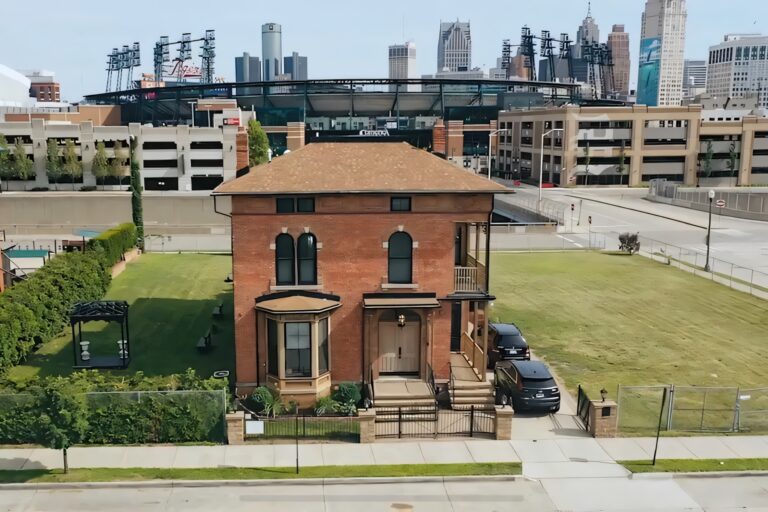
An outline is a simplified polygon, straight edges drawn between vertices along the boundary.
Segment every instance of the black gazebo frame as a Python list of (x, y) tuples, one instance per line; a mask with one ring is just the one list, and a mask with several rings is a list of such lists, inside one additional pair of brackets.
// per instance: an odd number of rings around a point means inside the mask
[[(125, 301), (94, 301), (75, 304), (69, 316), (72, 332), (74, 368), (126, 369), (130, 361), (130, 341), (128, 315), (129, 304)], [(83, 341), (82, 334), (82, 324), (92, 321), (119, 322), (121, 330), (121, 340), (125, 340), (124, 355), (120, 353), (115, 356), (91, 356), (89, 360), (83, 361), (78, 346)]]

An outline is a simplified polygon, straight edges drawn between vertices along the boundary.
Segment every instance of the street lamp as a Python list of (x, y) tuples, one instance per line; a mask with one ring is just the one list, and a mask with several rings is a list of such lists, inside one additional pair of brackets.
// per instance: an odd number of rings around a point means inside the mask
[[(564, 134), (564, 129), (560, 128), (555, 128), (543, 133), (541, 137), (540, 169), (538, 199), (538, 206), (539, 212), (541, 209), (542, 194), (543, 182), (543, 175), (544, 171), (543, 167), (544, 163), (544, 140), (546, 136), (551, 134), (555, 132), (559, 132)], [(550, 159), (550, 165), (552, 165), (552, 159)]]
[(709, 216), (707, 234), (706, 240), (707, 244), (706, 261), (704, 269), (708, 273), (710, 270), (710, 266), (709, 262), (710, 256), (711, 229), (712, 219), (712, 211), (713, 201), (715, 197), (715, 191), (711, 189), (708, 191), (709, 207)]
[[(491, 179), (491, 167), (492, 156), (491, 158), (492, 150), (492, 140), (493, 136), (500, 133), (504, 133), (514, 131), (511, 129), (498, 129), (489, 133), (488, 157), (488, 179)], [(497, 147), (498, 150), (498, 144)]]
[[(2, 178), (0, 175), (0, 193), (2, 193)], [(4, 148), (0, 148), (0, 152), (6, 151), (8, 150)]]

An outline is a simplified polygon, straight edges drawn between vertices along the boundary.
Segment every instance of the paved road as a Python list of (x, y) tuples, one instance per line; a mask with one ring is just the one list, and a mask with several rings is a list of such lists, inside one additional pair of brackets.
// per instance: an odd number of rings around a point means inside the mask
[(5, 490), (0, 493), (0, 510), (17, 512), (28, 511), (189, 511), (221, 511), (235, 512), (259, 510), (289, 512), (393, 512), (465, 511), (469, 512), (514, 511), (663, 511), (768, 511), (768, 477), (743, 477), (739, 478), (641, 479), (615, 478), (585, 478), (500, 481), (423, 482), (419, 483), (329, 483), (252, 486), (188, 487), (132, 489), (124, 488), (73, 490)]

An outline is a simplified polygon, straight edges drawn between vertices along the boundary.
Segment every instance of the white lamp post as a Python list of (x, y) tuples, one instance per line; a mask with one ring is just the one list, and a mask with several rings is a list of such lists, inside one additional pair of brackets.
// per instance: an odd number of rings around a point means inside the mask
[[(546, 136), (551, 134), (555, 132), (559, 132), (564, 134), (564, 129), (560, 128), (555, 128), (543, 133), (541, 137), (540, 169), (538, 199), (538, 210), (541, 211), (542, 191), (543, 186), (544, 160), (544, 140)], [(550, 165), (552, 165), (552, 159), (550, 159)]]
[(710, 251), (711, 233), (712, 215), (712, 211), (713, 201), (715, 197), (715, 191), (711, 189), (708, 191), (709, 207), (709, 215), (707, 235), (707, 240), (706, 238), (707, 245), (706, 260), (704, 270), (709, 273), (710, 269)]
[(491, 180), (491, 172), (492, 168), (491, 164), (492, 160), (492, 140), (493, 136), (500, 133), (504, 133), (514, 131), (511, 129), (498, 129), (489, 133), (488, 157), (488, 179)]

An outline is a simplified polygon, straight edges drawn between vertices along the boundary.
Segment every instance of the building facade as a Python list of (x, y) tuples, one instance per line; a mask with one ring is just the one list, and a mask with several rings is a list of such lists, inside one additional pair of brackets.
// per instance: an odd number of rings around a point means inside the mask
[(684, 61), (683, 82), (683, 101), (689, 101), (706, 90), (707, 68), (707, 61), (703, 60), (693, 60), (687, 59)]
[(235, 58), (236, 82), (256, 82), (261, 81), (262, 75), (261, 62), (259, 57), (252, 57), (248, 52), (244, 52), (242, 56)]
[(305, 56), (301, 56), (296, 52), (291, 52), (293, 53), (289, 56), (284, 57), (284, 70), (285, 74), (289, 75), (292, 80), (308, 80), (308, 58)]
[[(416, 45), (412, 42), (407, 42), (403, 44), (391, 45), (388, 49), (388, 78), (393, 79), (413, 79), (418, 78), (416, 63)], [(417, 85), (408, 85), (399, 89), (401, 91), (410, 92), (416, 92), (419, 90)], [(390, 93), (398, 90), (397, 85), (389, 85)]]
[(687, 12), (685, 0), (647, 0), (642, 18), (637, 99), (637, 103), (649, 106), (680, 106), (682, 101), (683, 71)]
[(22, 72), (30, 81), (30, 87), (29, 96), (33, 98), (38, 102), (51, 103), (57, 103), (61, 102), (60, 84), (56, 80), (54, 72), (45, 70), (30, 70)]
[[(495, 153), (500, 172), (519, 179), (538, 179), (543, 169), (543, 181), (560, 186), (577, 185), (623, 185), (636, 186), (654, 179), (663, 179), (688, 185), (705, 184), (717, 185), (716, 180), (736, 180), (739, 185), (768, 184), (768, 118), (751, 115), (721, 113), (713, 119), (704, 112), (701, 105), (682, 107), (651, 107), (637, 105), (632, 107), (574, 107), (510, 111), (499, 113), (499, 128), (507, 131), (497, 136), (498, 148)], [(710, 143), (714, 152), (707, 174), (704, 163)], [(734, 168), (730, 170), (731, 146), (737, 157)], [(550, 135), (542, 140), (542, 134), (552, 129), (564, 130)]]
[(437, 55), (437, 73), (446, 70), (452, 72), (468, 71), (472, 69), (471, 59), (472, 47), (470, 27), (470, 22), (461, 22), (457, 20), (456, 22), (441, 22), (438, 42)]
[(264, 81), (273, 81), (277, 79), (278, 75), (284, 74), (282, 66), (283, 62), (281, 25), (276, 23), (266, 23), (262, 25), (262, 61), (263, 69), (262, 76)]
[(583, 58), (582, 45), (586, 43), (590, 45), (600, 42), (599, 33), (599, 28), (591, 13), (591, 3), (590, 1), (587, 15), (580, 26), (578, 26), (575, 44), (573, 48), (573, 56), (578, 59)]
[(760, 96), (759, 103), (764, 108), (768, 108), (768, 36), (752, 35), (727, 35), (722, 43), (710, 47), (706, 83), (706, 92), (715, 96), (741, 98), (746, 95), (756, 93)]
[(630, 70), (631, 66), (629, 44), (629, 35), (625, 30), (625, 25), (613, 25), (612, 30), (607, 39), (607, 46), (611, 51), (614, 64), (613, 68), (614, 86), (614, 92), (623, 97), (627, 97), (629, 93)]
[(247, 392), (260, 384), (278, 388), (285, 399), (295, 400), (303, 407), (311, 406), (318, 397), (327, 396), (334, 384), (347, 381), (376, 385), (383, 376), (444, 383), (450, 381), (452, 353), (462, 353), (462, 345), (487, 346), (488, 260), (477, 251), (489, 248), (488, 224), (493, 207), (493, 194), (509, 192), (505, 188), (461, 170), (432, 155), (403, 143), (322, 143), (310, 145), (216, 189), (213, 195), (232, 196), (233, 267), (237, 394)]

